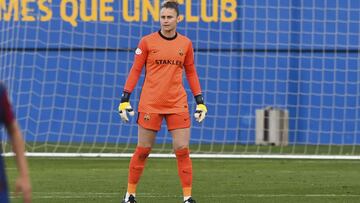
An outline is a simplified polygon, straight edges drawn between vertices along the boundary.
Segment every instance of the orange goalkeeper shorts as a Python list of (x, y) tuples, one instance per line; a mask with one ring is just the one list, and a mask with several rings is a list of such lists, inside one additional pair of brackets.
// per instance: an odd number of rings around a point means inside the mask
[(180, 129), (185, 128), (189, 128), (190, 126), (190, 116), (189, 112), (185, 112), (169, 114), (146, 113), (141, 112), (138, 113), (137, 123), (142, 127), (146, 129), (148, 129), (158, 131), (161, 129), (162, 120), (165, 118), (167, 125), (168, 130)]

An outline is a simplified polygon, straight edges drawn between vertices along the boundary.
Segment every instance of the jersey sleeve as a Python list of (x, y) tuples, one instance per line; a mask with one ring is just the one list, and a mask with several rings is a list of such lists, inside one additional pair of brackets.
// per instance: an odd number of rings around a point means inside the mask
[(135, 53), (134, 62), (132, 66), (126, 82), (124, 87), (124, 91), (127, 92), (131, 93), (135, 87), (139, 79), (143, 68), (146, 62), (148, 53), (148, 49), (146, 44), (146, 40), (143, 38), (142, 38), (139, 43), (137, 48), (135, 51)]
[(0, 118), (0, 122), (5, 123), (3, 124), (8, 125), (12, 123), (14, 119), (14, 116), (12, 110), (7, 94), (7, 92), (4, 86), (0, 84)]
[(201, 94), (201, 89), (199, 79), (195, 68), (194, 61), (194, 54), (193, 47), (191, 42), (190, 40), (188, 47), (185, 58), (184, 64), (186, 76), (188, 82), (191, 90), (194, 96)]

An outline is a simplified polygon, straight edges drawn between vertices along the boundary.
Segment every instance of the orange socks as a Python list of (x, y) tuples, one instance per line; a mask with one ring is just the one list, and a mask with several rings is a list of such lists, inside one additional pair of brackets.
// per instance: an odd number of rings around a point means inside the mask
[(128, 181), (128, 185), (127, 192), (130, 194), (134, 194), (136, 193), (136, 189), (137, 183), (138, 183), (144, 169), (148, 155), (150, 154), (151, 148), (149, 147), (137, 147), (130, 161), (129, 168)]
[[(136, 194), (136, 188), (145, 166), (148, 155), (149, 156), (151, 149), (150, 147), (137, 147), (130, 161), (129, 167), (128, 182), (127, 194)], [(183, 190), (183, 197), (191, 197), (192, 187), (192, 163), (190, 157), (190, 152), (188, 148), (183, 148), (185, 149), (176, 150), (175, 154), (177, 159), (178, 171), (178, 175), (179, 175)]]
[(178, 169), (178, 174), (180, 178), (183, 190), (183, 196), (186, 197), (191, 196), (192, 182), (192, 164), (189, 154), (190, 156), (190, 152), (188, 148), (183, 148), (185, 149), (176, 150), (175, 154), (176, 154)]

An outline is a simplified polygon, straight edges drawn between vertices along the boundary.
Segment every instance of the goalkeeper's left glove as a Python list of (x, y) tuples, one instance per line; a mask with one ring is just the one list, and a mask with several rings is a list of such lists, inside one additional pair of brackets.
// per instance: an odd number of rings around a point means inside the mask
[(201, 94), (196, 96), (195, 95), (196, 104), (197, 102), (196, 110), (194, 116), (197, 122), (198, 120), (199, 124), (201, 122), (205, 119), (207, 111), (207, 108), (204, 103), (204, 100)]
[(129, 120), (127, 114), (127, 112), (130, 116), (134, 116), (134, 111), (131, 106), (129, 102), (130, 95), (131, 94), (127, 92), (123, 92), (121, 100), (121, 102), (118, 107), (119, 114), (121, 118), (124, 122), (128, 122)]

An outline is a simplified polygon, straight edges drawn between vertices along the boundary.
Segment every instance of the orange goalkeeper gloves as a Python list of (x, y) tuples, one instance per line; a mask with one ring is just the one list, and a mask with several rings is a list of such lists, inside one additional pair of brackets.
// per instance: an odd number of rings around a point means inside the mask
[(205, 119), (207, 112), (207, 108), (204, 103), (204, 100), (201, 94), (196, 96), (195, 95), (196, 104), (197, 102), (196, 110), (194, 116), (196, 120), (196, 121), (200, 123), (201, 122)]
[(127, 122), (129, 121), (129, 119), (127, 115), (128, 113), (130, 116), (134, 116), (134, 111), (129, 102), (130, 95), (131, 94), (127, 92), (123, 92), (121, 99), (121, 101), (118, 107), (119, 114), (122, 120), (122, 121)]

